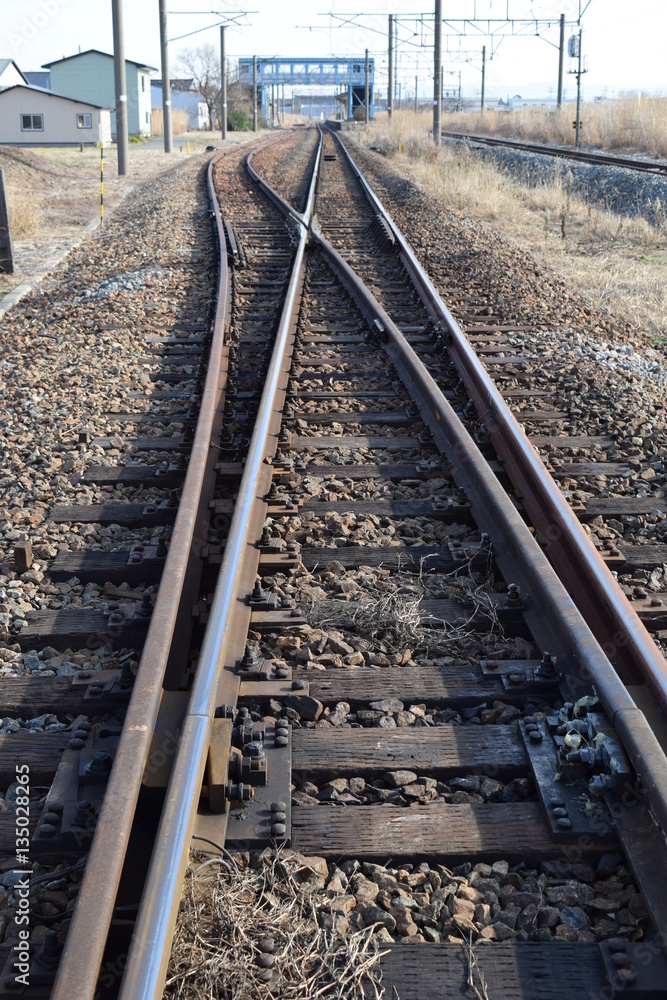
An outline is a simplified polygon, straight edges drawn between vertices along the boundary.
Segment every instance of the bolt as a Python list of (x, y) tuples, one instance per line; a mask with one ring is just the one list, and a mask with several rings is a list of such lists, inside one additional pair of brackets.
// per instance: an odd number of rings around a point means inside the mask
[(282, 801), (278, 801), (276, 802), (272, 802), (270, 807), (272, 813), (278, 813), (286, 811), (286, 803)]
[(286, 832), (286, 824), (282, 823), (275, 823), (270, 827), (270, 832), (271, 836), (276, 837), (281, 837), (285, 836)]
[(565, 817), (559, 817), (557, 820), (557, 826), (562, 829), (572, 829), (572, 822), (569, 818)]
[(291, 686), (293, 690), (306, 690), (306, 681), (299, 679), (293, 680)]
[(273, 939), (269, 938), (262, 938), (258, 943), (258, 947), (261, 952), (268, 953), (272, 953), (275, 948), (275, 943)]
[(521, 591), (519, 585), (515, 583), (510, 583), (508, 586), (507, 595), (505, 603), (511, 606), (516, 606), (521, 604)]
[(275, 739), (276, 746), (281, 747), (286, 747), (289, 741), (287, 736), (278, 735)]
[(540, 743), (543, 739), (543, 735), (540, 730), (536, 730), (529, 733), (529, 738), (531, 742)]
[(258, 741), (247, 742), (243, 748), (245, 756), (256, 759), (262, 759), (265, 755), (264, 747), (262, 743)]
[(103, 776), (109, 774), (112, 766), (112, 759), (110, 754), (104, 751), (99, 751), (94, 753), (92, 760), (86, 766), (85, 770), (86, 774)]
[(256, 957), (256, 963), (260, 968), (265, 969), (270, 969), (275, 963), (275, 958), (272, 954), (266, 953), (267, 954), (261, 953)]
[(567, 816), (568, 812), (567, 808), (561, 806), (553, 808), (553, 812), (554, 816), (558, 818)]
[(87, 670), (83, 670), (78, 672), (78, 679), (85, 680), (90, 678), (91, 676), (91, 672)]
[(35, 962), (48, 971), (53, 971), (57, 969), (60, 961), (61, 947), (58, 941), (56, 930), (49, 930), (46, 935), (44, 942), (35, 957)]

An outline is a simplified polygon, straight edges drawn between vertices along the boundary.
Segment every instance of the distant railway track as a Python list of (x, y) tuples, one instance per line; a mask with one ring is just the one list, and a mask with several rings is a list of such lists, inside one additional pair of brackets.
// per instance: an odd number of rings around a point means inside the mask
[[(174, 489), (187, 477), (167, 554), (138, 549), (115, 562), (119, 585), (144, 583), (152, 564), (161, 589), (145, 616), (161, 641), (155, 665), (145, 653), (134, 678), (121, 671), (66, 680), (60, 703), (96, 713), (57, 771), (37, 827), (57, 858), (91, 854), (59, 966), (55, 939), (36, 957), (36, 997), (161, 997), (189, 851), (207, 840), (233, 851), (280, 844), (325, 859), (331, 891), (322, 900), (322, 924), (335, 934), (374, 924), (399, 941), (381, 961), (384, 987), (405, 999), (459, 996), (475, 974), (463, 953), (488, 938), (475, 960), (492, 997), (562, 998), (564, 979), (584, 996), (663, 982), (665, 963), (658, 934), (667, 924), (667, 761), (632, 692), (650, 688), (655, 704), (666, 704), (665, 662), (646, 631), (662, 621), (660, 599), (628, 603), (579, 525), (599, 508), (568, 505), (470, 345), (472, 340), (493, 372), (520, 371), (524, 359), (488, 314), (466, 339), (397, 229), (335, 138), (324, 132), (321, 147), (308, 132), (254, 152), (245, 177), (238, 152), (210, 164), (209, 182), (221, 251), (220, 281), (207, 378), (189, 466), (162, 463), (160, 479)], [(242, 954), (249, 996), (289, 996), (289, 949), (278, 936), (265, 962), (262, 942), (250, 935)], [(111, 562), (92, 552), (65, 567), (70, 577), (108, 580)], [(149, 468), (133, 464), (86, 474), (145, 482)], [(109, 710), (126, 702), (133, 692), (118, 733), (110, 733)], [(101, 512), (69, 510), (54, 515), (83, 524)], [(136, 622), (122, 619), (112, 640), (124, 646)], [(172, 368), (200, 341), (173, 343)], [(604, 555), (610, 565), (640, 557), (617, 549)], [(569, 463), (568, 475), (590, 476), (593, 463)], [(628, 496), (623, 511), (642, 510), (646, 498)], [(194, 477), (210, 481), (204, 496), (186, 485)], [(620, 515), (612, 497), (599, 500), (600, 511)], [(29, 618), (21, 643), (38, 642)], [(140, 512), (113, 508), (114, 523)], [(546, 433), (539, 445), (558, 446), (559, 435)], [(14, 703), (37, 696), (23, 684)], [(90, 771), (95, 746), (107, 757)], [(407, 632), (397, 625), (409, 607)]]
[(444, 138), (464, 141), (474, 144), (512, 149), (535, 154), (579, 161), (592, 165), (617, 167), (667, 177), (667, 163), (660, 161), (652, 161), (578, 149), (571, 146), (559, 146), (480, 135), (443, 130), (441, 134)]

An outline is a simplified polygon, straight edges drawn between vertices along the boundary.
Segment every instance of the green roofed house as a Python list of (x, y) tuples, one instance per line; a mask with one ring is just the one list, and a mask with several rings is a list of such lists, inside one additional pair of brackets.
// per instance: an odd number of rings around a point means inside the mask
[[(116, 107), (113, 55), (94, 49), (86, 51), (45, 64), (41, 68), (51, 70), (51, 88), (59, 94), (69, 96), (77, 100), (89, 102), (112, 109)], [(126, 59), (127, 114), (129, 135), (146, 136), (151, 135), (151, 97), (150, 72), (157, 68)], [(116, 136), (116, 121), (115, 110), (111, 111), (111, 130), (114, 140)]]

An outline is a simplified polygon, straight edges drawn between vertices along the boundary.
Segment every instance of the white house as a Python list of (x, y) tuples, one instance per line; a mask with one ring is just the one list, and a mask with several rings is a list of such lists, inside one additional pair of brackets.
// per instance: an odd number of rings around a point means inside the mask
[(28, 84), (28, 80), (18, 67), (14, 61), (10, 59), (0, 59), (0, 90), (18, 84)]
[(21, 145), (67, 145), (84, 143), (96, 145), (101, 141), (107, 146), (111, 141), (110, 109), (61, 95), (45, 89), (19, 84), (0, 90), (0, 144)]
[[(179, 81), (172, 80), (170, 89), (172, 110), (185, 110), (188, 116), (188, 128), (199, 130), (210, 129), (209, 109), (199, 93), (190, 89), (185, 85), (192, 82), (187, 80)], [(151, 80), (151, 97), (153, 110), (163, 110), (162, 93), (162, 82), (160, 78)]]

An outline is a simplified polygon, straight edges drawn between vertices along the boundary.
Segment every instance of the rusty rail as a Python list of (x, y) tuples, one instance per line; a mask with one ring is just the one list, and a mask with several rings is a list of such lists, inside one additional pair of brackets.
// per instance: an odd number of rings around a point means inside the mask
[[(530, 600), (523, 610), (536, 636), (545, 636), (552, 627), (559, 646), (566, 650), (565, 676), (574, 698), (588, 692), (593, 684), (609, 717), (618, 732), (641, 785), (644, 800), (640, 809), (646, 829), (643, 838), (661, 843), (667, 829), (667, 758), (650, 726), (564, 585), (435, 381), (402, 334), (341, 255), (324, 239), (314, 220), (310, 230), (329, 257), (333, 268), (351, 293), (370, 324), (379, 321), (392, 360), (417, 401), (421, 415), (437, 442), (441, 443), (469, 497), (477, 523), (486, 524), (498, 543), (497, 558), (502, 569), (518, 570)], [(466, 349), (466, 355), (497, 395), (499, 403), (526, 442), (532, 458), (539, 460), (500, 396), (398, 230), (345, 149), (358, 178), (376, 210), (381, 212), (400, 243), (406, 265), (421, 272), (423, 281), (430, 289), (428, 304), (442, 319), (447, 317)], [(626, 811), (616, 819), (618, 836), (631, 840), (638, 835)], [(641, 883), (652, 878), (651, 864), (634, 872)], [(667, 907), (654, 919), (661, 929), (667, 915)], [(568, 515), (575, 518), (560, 491), (556, 492)]]
[(667, 663), (595, 548), (487, 372), (416, 258), (413, 251), (360, 172), (340, 140), (336, 137), (368, 196), (394, 233), (405, 265), (435, 321), (441, 323), (448, 336), (448, 351), (489, 433), (489, 439), (504, 461), (506, 470), (538, 535), (544, 540), (551, 561), (603, 649), (626, 683), (648, 682), (663, 711), (667, 711)]
[(211, 455), (210, 443), (213, 423), (223, 395), (227, 361), (224, 338), (228, 301), (228, 270), (223, 227), (211, 178), (215, 157), (208, 166), (208, 191), (217, 225), (220, 250), (217, 309), (215, 317), (208, 370), (203, 392), (200, 412), (181, 499), (152, 617), (104, 799), (84, 876), (52, 994), (52, 1000), (90, 999), (95, 992), (141, 785), (159, 709), (162, 687), (196, 529), (200, 514), (202, 487)]

